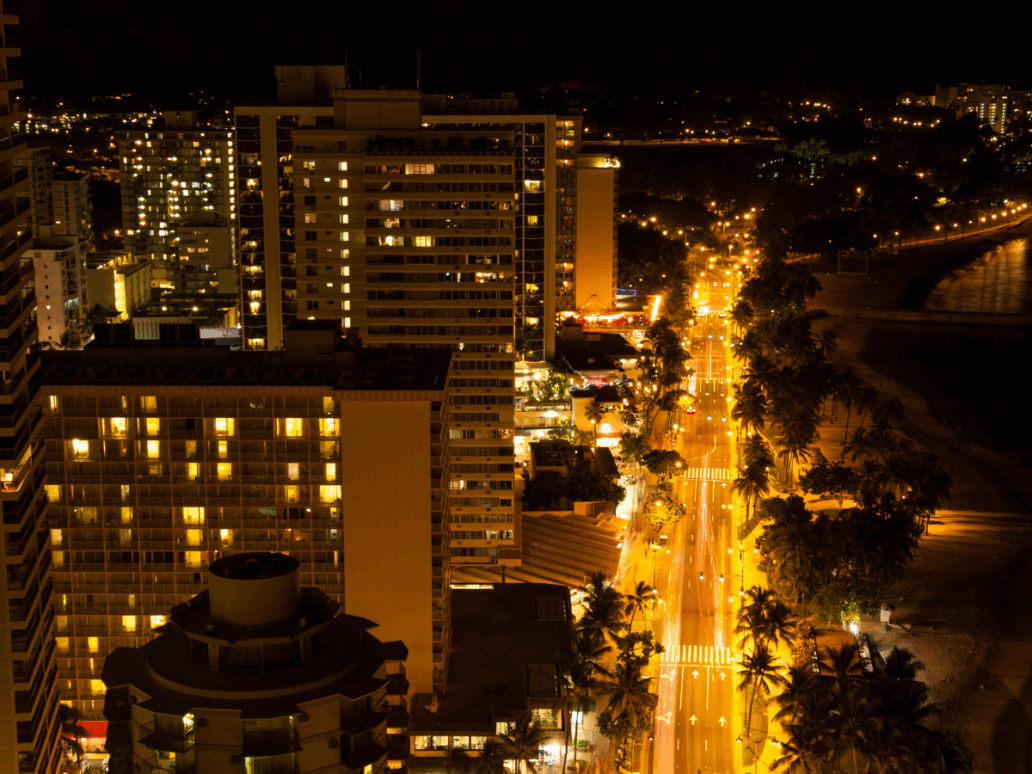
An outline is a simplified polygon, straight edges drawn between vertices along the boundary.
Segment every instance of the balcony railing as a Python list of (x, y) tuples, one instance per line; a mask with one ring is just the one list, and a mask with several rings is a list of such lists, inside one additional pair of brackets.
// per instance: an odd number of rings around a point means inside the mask
[(152, 749), (179, 753), (183, 753), (193, 748), (194, 744), (194, 732), (192, 726), (188, 729), (184, 726), (178, 730), (166, 727), (158, 727), (156, 720), (139, 726), (139, 740), (141, 744)]

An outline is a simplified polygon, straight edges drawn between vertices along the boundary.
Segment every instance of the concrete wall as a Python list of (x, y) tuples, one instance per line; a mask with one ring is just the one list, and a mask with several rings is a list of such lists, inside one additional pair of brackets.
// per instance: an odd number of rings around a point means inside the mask
[[(382, 641), (403, 640), (409, 651), (406, 669), (412, 692), (431, 692), (433, 687), (430, 446), (430, 407), (428, 401), (350, 401), (348, 393), (339, 393), (342, 423), (342, 533), (344, 553), (345, 611), (351, 615), (366, 617), (380, 625), (371, 632)], [(363, 438), (361, 446), (348, 441), (357, 437)]]
[(596, 168), (578, 168), (577, 173), (577, 210), (575, 276), (575, 305), (579, 310), (594, 294), (607, 308), (613, 308), (615, 291), (614, 274), (616, 251), (614, 221), (616, 170), (612, 168), (600, 167)]

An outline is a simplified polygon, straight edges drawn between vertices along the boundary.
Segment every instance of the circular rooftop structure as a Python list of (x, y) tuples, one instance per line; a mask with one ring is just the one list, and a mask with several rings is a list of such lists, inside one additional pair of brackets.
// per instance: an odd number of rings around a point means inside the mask
[(300, 563), (298, 559), (280, 553), (255, 552), (227, 555), (209, 565), (209, 605), (212, 619), (239, 627), (261, 627), (291, 619), (298, 615), (300, 608)]

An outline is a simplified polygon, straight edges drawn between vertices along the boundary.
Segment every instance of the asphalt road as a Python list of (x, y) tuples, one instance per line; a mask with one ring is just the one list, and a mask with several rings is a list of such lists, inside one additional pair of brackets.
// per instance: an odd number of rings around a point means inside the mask
[(732, 596), (740, 591), (733, 570), (738, 558), (731, 513), (732, 457), (727, 377), (729, 328), (716, 312), (726, 306), (731, 288), (724, 288), (725, 275), (707, 271), (710, 287), (709, 307), (714, 310), (693, 327), (690, 349), (696, 374), (696, 414), (682, 414), (676, 421), (684, 428), (676, 447), (686, 462), (686, 471), (675, 490), (688, 511), (672, 535), (672, 557), (667, 596), (668, 613), (661, 639), (666, 648), (660, 672), (658, 719), (654, 747), (653, 774), (713, 774), (734, 772), (736, 727), (733, 716), (734, 664), (730, 657), (733, 635)]

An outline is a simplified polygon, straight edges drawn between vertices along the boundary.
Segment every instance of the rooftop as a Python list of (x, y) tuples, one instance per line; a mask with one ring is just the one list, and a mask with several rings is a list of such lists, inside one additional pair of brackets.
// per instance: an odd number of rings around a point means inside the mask
[(451, 354), (441, 350), (399, 350), (381, 349), (320, 353), (281, 351), (269, 352), (241, 352), (190, 341), (135, 340), (106, 342), (106, 346), (91, 345), (80, 351), (45, 351), (44, 356), (44, 380), (47, 385), (116, 384), (134, 384), (175, 387), (190, 385), (235, 386), (319, 386), (339, 390), (444, 390)]
[(571, 620), (569, 592), (565, 586), (546, 584), (495, 584), (489, 589), (456, 589), (452, 591), (452, 635), (446, 691), (439, 699), (436, 715), (428, 711), (429, 695), (413, 696), (409, 728), (414, 733), (445, 733), (456, 730), (493, 736), (496, 720), (511, 720), (517, 714), (528, 710), (530, 701), (536, 697), (553, 705), (558, 695), (559, 666), (569, 656), (571, 644)]

